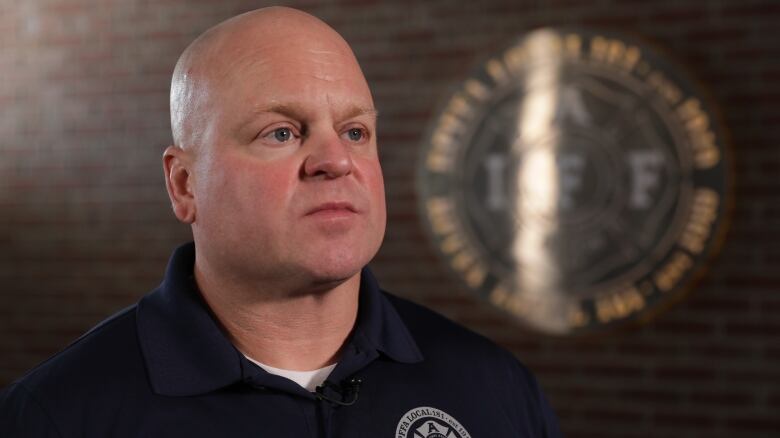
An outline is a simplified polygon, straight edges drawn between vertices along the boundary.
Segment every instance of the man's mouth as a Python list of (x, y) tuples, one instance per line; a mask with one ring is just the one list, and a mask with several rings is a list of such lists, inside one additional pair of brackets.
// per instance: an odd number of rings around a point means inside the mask
[(312, 216), (316, 215), (320, 216), (330, 216), (351, 215), (357, 213), (357, 209), (349, 202), (336, 201), (334, 202), (328, 202), (320, 204), (306, 212), (306, 216)]

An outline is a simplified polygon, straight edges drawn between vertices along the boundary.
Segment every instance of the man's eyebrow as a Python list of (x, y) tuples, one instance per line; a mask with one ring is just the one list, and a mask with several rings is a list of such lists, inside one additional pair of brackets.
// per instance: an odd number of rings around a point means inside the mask
[(345, 112), (343, 119), (347, 119), (364, 115), (370, 116), (374, 118), (377, 118), (379, 114), (377, 110), (373, 108), (361, 107), (352, 107), (351, 109)]
[(257, 119), (257, 117), (263, 114), (275, 113), (284, 115), (291, 118), (299, 118), (302, 112), (302, 109), (296, 105), (288, 105), (276, 104), (269, 106), (257, 106), (251, 109), (248, 114), (244, 117), (238, 125), (237, 131), (241, 131)]
[(303, 107), (298, 105), (292, 104), (275, 104), (270, 106), (257, 108), (254, 110), (254, 114), (272, 113), (276, 113), (284, 115), (293, 118), (297, 118), (302, 116), (305, 112)]
[[(307, 111), (304, 106), (293, 104), (276, 104), (268, 106), (262, 107), (257, 107), (252, 110), (250, 115), (242, 125), (243, 126), (251, 122), (257, 116), (261, 114), (274, 113), (280, 114), (292, 118), (302, 118), (306, 115)], [(346, 110), (339, 114), (339, 118), (344, 120), (360, 116), (367, 115), (377, 119), (378, 111), (372, 107), (351, 106)]]
[[(281, 114), (292, 119), (300, 119), (305, 118), (306, 111), (304, 106), (295, 104), (272, 104), (274, 105), (253, 108), (247, 116), (238, 124), (235, 132), (242, 132), (256, 120), (259, 115), (266, 114)], [(339, 120), (348, 120), (357, 117), (364, 116), (368, 116), (375, 120), (378, 116), (378, 111), (372, 107), (351, 106), (338, 116)]]

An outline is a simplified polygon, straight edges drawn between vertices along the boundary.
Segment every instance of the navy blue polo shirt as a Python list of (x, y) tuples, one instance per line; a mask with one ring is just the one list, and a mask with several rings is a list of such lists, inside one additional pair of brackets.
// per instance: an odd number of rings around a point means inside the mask
[(383, 292), (367, 268), (361, 272), (358, 319), (338, 363), (319, 394), (309, 392), (286, 378), (268, 373), (245, 358), (221, 331), (198, 292), (193, 275), (195, 248), (192, 243), (175, 250), (161, 286), (129, 308), (103, 322), (69, 346), (0, 393), (0, 437), (232, 437), (445, 438), (560, 437), (555, 419), (534, 377), (514, 357), (482, 337), (425, 308)]

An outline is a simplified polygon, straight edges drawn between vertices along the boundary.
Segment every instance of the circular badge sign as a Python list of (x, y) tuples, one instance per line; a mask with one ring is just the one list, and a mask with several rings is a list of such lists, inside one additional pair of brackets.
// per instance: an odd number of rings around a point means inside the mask
[(646, 316), (683, 291), (722, 233), (730, 181), (723, 136), (711, 110), (692, 81), (650, 47), (628, 39), (587, 31), (541, 29), (525, 35), (483, 63), (451, 96), (435, 120), (424, 143), (418, 173), (421, 212), (440, 255), (470, 289), (533, 328), (552, 334), (587, 332)]
[(471, 438), (467, 430), (455, 419), (445, 412), (432, 407), (419, 407), (410, 410), (403, 415), (398, 423), (395, 434), (395, 438)]

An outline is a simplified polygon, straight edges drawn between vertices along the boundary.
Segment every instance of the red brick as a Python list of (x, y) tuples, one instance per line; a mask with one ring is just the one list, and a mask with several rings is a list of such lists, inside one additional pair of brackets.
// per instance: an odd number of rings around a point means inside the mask
[(780, 420), (774, 415), (768, 414), (766, 415), (744, 416), (726, 420), (726, 424), (728, 429), (745, 433), (746, 432), (760, 432), (776, 434), (780, 429)]
[(646, 357), (650, 358), (655, 357), (673, 356), (675, 353), (680, 351), (680, 348), (675, 346), (662, 343), (637, 343), (618, 344), (618, 353), (622, 355)]
[(640, 412), (628, 411), (617, 409), (583, 409), (583, 415), (593, 418), (597, 418), (601, 421), (607, 422), (635, 424), (641, 420), (642, 420), (644, 414)]
[(741, 406), (749, 408), (755, 401), (754, 397), (744, 392), (734, 391), (706, 391), (708, 392), (700, 391), (699, 392), (695, 392), (690, 395), (690, 400), (699, 405)]
[(733, 335), (744, 336), (749, 337), (756, 336), (777, 337), (780, 333), (780, 322), (767, 320), (766, 321), (747, 323), (748, 322), (732, 323), (726, 324), (726, 333)]
[(697, 366), (663, 366), (656, 369), (654, 375), (663, 380), (681, 381), (713, 381), (716, 377), (716, 372), (712, 369), (708, 367), (706, 363), (703, 363)]
[(612, 364), (599, 364), (597, 365), (583, 365), (582, 370), (583, 374), (593, 377), (622, 378), (639, 378), (644, 374), (644, 370), (640, 367)]
[(672, 390), (627, 389), (620, 392), (620, 398), (628, 402), (652, 406), (653, 405), (662, 405), (678, 403), (684, 397), (679, 392)]
[(747, 369), (727, 370), (723, 371), (724, 378), (729, 382), (750, 385), (759, 385), (773, 383), (776, 387), (778, 382), (780, 382), (780, 369), (779, 371), (776, 363), (775, 366), (770, 369)]
[(717, 417), (711, 415), (686, 413), (658, 413), (654, 415), (653, 420), (654, 425), (662, 427), (677, 426), (688, 428), (704, 429), (713, 427), (717, 421)]
[(676, 321), (660, 320), (655, 325), (656, 332), (680, 335), (700, 335), (713, 334), (717, 328), (712, 323), (689, 321)]
[(723, 15), (732, 18), (746, 19), (753, 18), (765, 18), (772, 15), (780, 15), (780, 4), (772, 1), (766, 1), (753, 4), (734, 3), (732, 4), (726, 3), (722, 8)]

